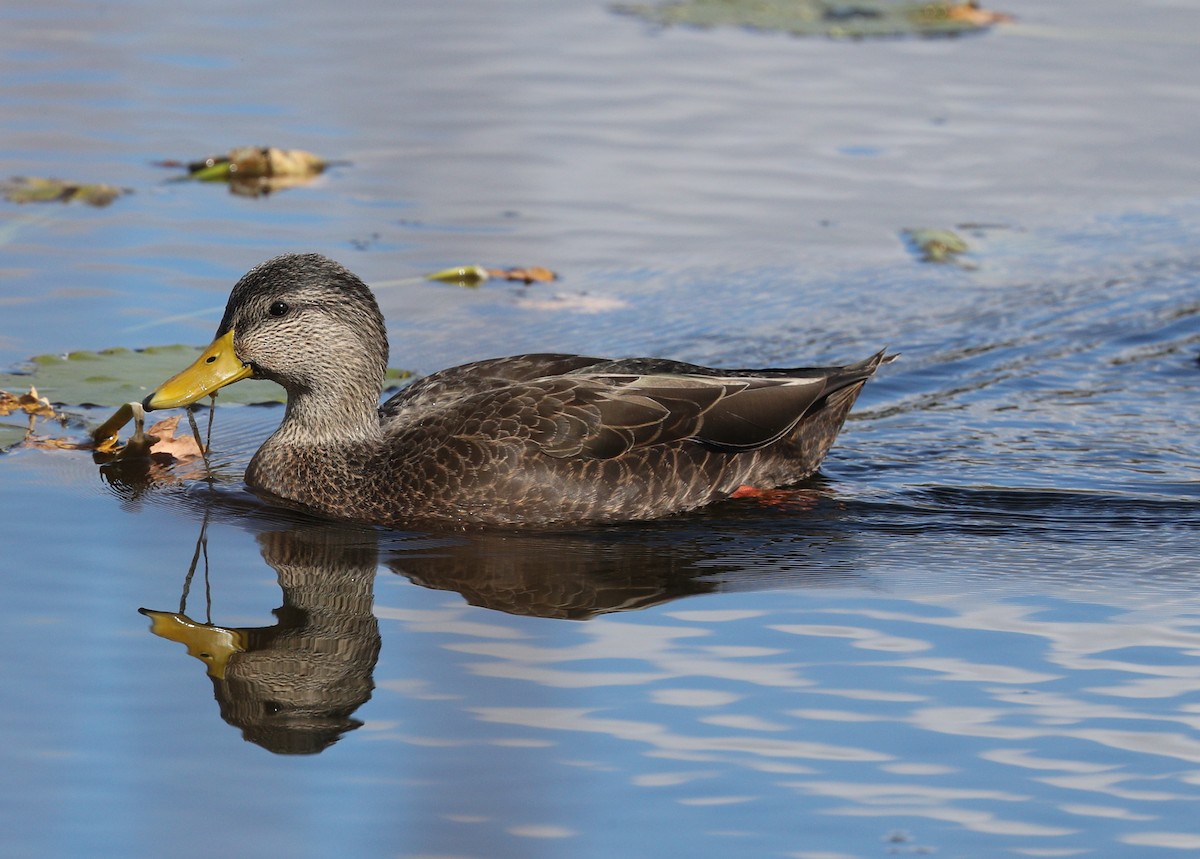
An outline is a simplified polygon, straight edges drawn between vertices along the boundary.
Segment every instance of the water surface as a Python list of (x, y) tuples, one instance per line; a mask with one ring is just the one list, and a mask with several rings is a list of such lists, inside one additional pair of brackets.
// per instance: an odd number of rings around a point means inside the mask
[[(136, 191), (107, 208), (0, 205), (0, 364), (47, 352), (209, 340), (231, 283), (248, 267), (283, 250), (317, 250), (341, 260), (378, 288), (396, 365), (418, 371), (526, 349), (666, 356), (732, 366), (850, 362), (887, 345), (904, 355), (871, 383), (820, 476), (772, 504), (743, 500), (659, 523), (548, 535), (387, 532), (331, 526), (265, 507), (240, 488), (240, 471), (281, 410), (222, 406), (216, 414), (214, 480), (177, 473), (150, 484), (71, 451), (18, 450), (0, 457), (3, 681), (0, 822), (11, 857), (252, 854), (454, 857), (745, 855), (801, 857), (1186, 855), (1199, 848), (1200, 501), (1200, 329), (1197, 12), (1186, 3), (1008, 4), (1019, 24), (977, 38), (844, 43), (732, 31), (653, 30), (587, 0), (555, 3), (160, 5), (132, 2), (13, 6), (0, 39), (4, 171), (113, 183)], [(300, 147), (348, 161), (310, 186), (250, 200), (214, 186), (169, 183), (154, 159), (196, 157), (246, 143)], [(216, 669), (151, 631), (139, 608), (176, 613), (229, 630), (243, 649)], [(563, 275), (553, 286), (461, 288), (411, 282), (423, 272), (468, 262), (547, 265)], [(958, 227), (973, 247), (962, 267), (920, 264), (899, 236), (912, 226)]]

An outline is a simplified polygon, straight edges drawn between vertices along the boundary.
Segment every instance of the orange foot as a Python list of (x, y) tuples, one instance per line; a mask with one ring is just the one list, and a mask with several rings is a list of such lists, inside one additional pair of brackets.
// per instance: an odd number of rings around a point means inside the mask
[(793, 490), (772, 488), (768, 490), (747, 485), (741, 485), (729, 497), (733, 499), (753, 499), (764, 505), (771, 506), (778, 506), (799, 507), (803, 509), (811, 509), (816, 506), (817, 500), (816, 496), (807, 490)]

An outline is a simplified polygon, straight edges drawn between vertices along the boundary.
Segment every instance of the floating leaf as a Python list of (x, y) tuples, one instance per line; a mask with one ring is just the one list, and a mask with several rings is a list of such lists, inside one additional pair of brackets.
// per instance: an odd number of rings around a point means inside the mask
[(179, 414), (160, 421), (153, 425), (146, 431), (147, 435), (154, 438), (149, 453), (170, 457), (175, 460), (184, 460), (202, 457), (203, 453), (196, 439), (191, 435), (176, 436), (180, 418)]
[(468, 265), (445, 269), (424, 276), (427, 280), (444, 282), (467, 286), (477, 286), (487, 281), (490, 277), (487, 269), (479, 265)]
[(522, 282), (528, 284), (536, 282), (554, 282), (558, 276), (552, 271), (543, 267), (534, 266), (532, 267), (521, 267), (505, 269), (488, 269), (488, 274), (493, 278)]
[(414, 375), (412, 371), (408, 370), (393, 368), (388, 368), (385, 373), (385, 388), (384, 393), (388, 394), (402, 387), (399, 382), (406, 381), (412, 379)]
[(326, 169), (331, 163), (312, 153), (299, 149), (286, 150), (275, 147), (262, 147), (246, 146), (233, 149), (225, 155), (211, 156), (195, 162), (163, 161), (157, 162), (160, 167), (185, 167), (188, 172), (186, 179), (209, 182), (229, 182), (232, 192), (249, 196), (257, 196), (307, 183)]
[[(41, 396), (36, 388), (31, 386), (28, 393), (17, 395), (0, 389), (0, 416), (14, 415), (14, 419), (7, 421), (0, 421), (0, 452), (21, 443), (33, 446), (52, 446), (41, 443), (49, 441), (33, 436), (38, 418), (55, 420), (64, 425), (66, 424), (67, 416), (55, 410), (47, 398)], [(62, 447), (70, 446), (67, 439), (59, 439), (60, 443), (53, 446)], [(26, 419), (23, 424), (19, 421), (22, 417)]]
[(479, 265), (467, 265), (445, 269), (425, 276), (426, 280), (445, 282), (465, 286), (477, 286), (492, 279), (522, 282), (526, 284), (537, 282), (551, 282), (557, 279), (557, 275), (549, 269), (537, 266), (525, 267), (516, 267), (504, 269), (489, 268)]
[(0, 182), (0, 191), (9, 202), (17, 203), (58, 202), (66, 203), (77, 201), (98, 207), (107, 206), (118, 197), (133, 191), (105, 184), (89, 184), (49, 178), (23, 176), (12, 178), (5, 182)]
[(921, 256), (923, 261), (938, 263), (957, 262), (957, 256), (968, 251), (969, 247), (965, 240), (952, 230), (931, 228), (910, 228), (902, 231), (902, 235)]
[[(117, 407), (132, 401), (140, 402), (160, 384), (186, 367), (201, 354), (203, 348), (184, 345), (169, 345), (137, 349), (115, 348), (96, 351), (78, 351), (60, 355), (44, 355), (35, 357), (14, 372), (0, 373), (0, 388), (21, 389), (36, 383), (38, 389), (50, 402), (78, 406), (92, 405), (107, 407)], [(220, 389), (219, 400), (224, 403), (257, 404), (286, 402), (286, 393), (283, 388), (271, 382), (259, 380), (246, 380)], [(397, 383), (412, 377), (411, 371), (389, 368), (385, 381), (389, 388), (399, 387)]]
[(47, 398), (40, 396), (36, 388), (31, 386), (27, 394), (15, 395), (0, 389), (0, 415), (7, 415), (18, 410), (28, 415), (53, 418), (58, 416)]
[[(16, 395), (0, 389), (0, 418), (10, 415), (14, 418), (0, 421), (0, 452), (25, 441), (29, 446), (90, 449), (103, 456), (149, 455), (163, 452), (177, 459), (187, 443), (199, 451), (191, 435), (174, 439), (174, 424), (169, 426), (168, 446), (160, 450), (149, 446), (154, 441), (140, 431), (141, 402), (155, 386), (187, 366), (204, 350), (198, 347), (175, 345), (132, 350), (123, 348), (39, 356), (15, 372), (0, 373), (0, 385), (16, 388), (29, 387), (29, 394)], [(52, 402), (77, 406), (114, 406), (118, 411), (92, 432), (93, 441), (76, 442), (70, 439), (49, 439), (33, 436), (34, 423), (38, 417), (66, 422), (69, 416), (52, 408)], [(283, 403), (287, 392), (272, 382), (248, 380), (221, 389), (219, 402), (250, 404)], [(119, 446), (118, 431), (134, 418), (140, 422), (136, 438), (148, 438), (142, 449), (131, 451)], [(411, 371), (389, 368), (385, 375), (385, 394), (400, 388), (400, 383), (413, 377)], [(149, 431), (164, 431), (163, 421)], [(42, 391), (30, 383), (36, 380)]]
[(20, 443), (25, 439), (29, 432), (28, 425), (7, 420), (0, 420), (0, 453)]
[[(190, 364), (203, 351), (200, 347), (173, 345), (134, 350), (122, 348), (71, 352), (64, 355), (44, 355), (36, 357), (14, 373), (0, 373), (0, 388), (23, 388), (34, 383), (51, 402), (80, 406), (91, 405), (115, 407), (130, 401), (141, 401), (159, 384)], [(219, 396), (223, 402), (257, 403), (286, 401), (286, 393), (277, 385), (264, 381), (247, 381), (222, 389)]]
[(767, 31), (786, 32), (795, 35), (858, 38), (909, 35), (935, 36), (950, 35), (982, 30), (996, 23), (1011, 21), (1011, 16), (982, 10), (976, 2), (896, 2), (892, 0), (850, 0), (844, 3), (825, 0), (678, 0), (655, 5), (623, 4), (612, 7), (615, 12), (632, 15), (659, 25), (688, 25), (701, 27), (738, 26)]

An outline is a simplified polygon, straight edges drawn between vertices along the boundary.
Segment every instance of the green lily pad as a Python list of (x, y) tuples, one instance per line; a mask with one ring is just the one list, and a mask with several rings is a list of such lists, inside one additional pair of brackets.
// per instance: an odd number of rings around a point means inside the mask
[(1010, 20), (1008, 15), (983, 11), (975, 3), (946, 0), (939, 2), (899, 2), (895, 0), (676, 0), (655, 5), (621, 4), (612, 7), (614, 12), (632, 15), (659, 25), (687, 25), (699, 27), (733, 26), (805, 36), (819, 36), (854, 39), (908, 35), (934, 36), (953, 35), (986, 29), (993, 24)]
[(9, 448), (23, 441), (26, 436), (28, 428), (27, 423), (12, 420), (8, 418), (0, 418), (0, 452), (6, 451)]
[[(96, 351), (81, 351), (35, 357), (14, 372), (0, 374), (0, 389), (23, 390), (35, 385), (43, 396), (58, 404), (116, 407), (128, 402), (142, 400), (164, 381), (184, 369), (202, 353), (202, 348), (186, 345), (171, 345), (139, 349), (115, 348)], [(218, 396), (221, 402), (256, 403), (285, 401), (287, 395), (278, 385), (263, 381), (248, 381), (223, 389)]]
[[(199, 347), (184, 345), (170, 345), (134, 349), (120, 348), (37, 356), (11, 373), (0, 373), (0, 390), (27, 390), (32, 385), (53, 403), (77, 406), (117, 407), (127, 402), (142, 400), (159, 385), (191, 364), (204, 351)], [(269, 381), (246, 380), (220, 389), (218, 402), (252, 404), (286, 402), (286, 394), (283, 388)], [(385, 384), (394, 387), (412, 375), (409, 370), (388, 369)]]

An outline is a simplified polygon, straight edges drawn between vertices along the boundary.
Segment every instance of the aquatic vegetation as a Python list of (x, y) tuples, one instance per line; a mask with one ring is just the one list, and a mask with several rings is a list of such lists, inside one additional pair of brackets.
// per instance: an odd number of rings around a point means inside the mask
[(95, 207), (105, 207), (121, 196), (132, 193), (131, 189), (122, 188), (106, 184), (74, 182), (53, 178), (19, 176), (0, 183), (0, 193), (10, 202), (19, 204), (53, 202), (68, 203), (73, 202), (82, 202)]
[[(121, 417), (112, 431), (110, 443), (95, 445), (102, 452), (116, 450), (115, 432), (135, 417), (129, 405), (139, 403), (149, 392), (144, 380), (172, 374), (180, 363), (193, 361), (203, 351), (198, 347), (177, 344), (136, 349), (118, 348), (36, 356), (14, 370), (0, 374), (0, 418), (9, 418), (0, 422), (0, 452), (18, 444), (30, 446), (92, 449), (92, 442), (79, 439), (51, 439), (33, 434), (37, 418), (57, 421), (65, 426), (72, 417), (84, 423), (83, 409), (96, 406), (117, 408)], [(220, 393), (221, 402), (245, 404), (282, 404), (287, 394), (278, 386), (268, 381), (249, 381)], [(166, 427), (167, 421), (153, 425), (146, 433), (160, 437), (162, 446), (154, 448), (153, 452), (173, 450), (174, 426)], [(387, 391), (394, 391), (413, 374), (409, 371), (389, 368), (386, 373)], [(11, 394), (10, 390), (29, 390), (24, 394)], [(18, 421), (14, 412), (28, 419)], [(116, 414), (105, 425), (118, 420)]]
[(939, 228), (909, 228), (902, 231), (901, 235), (920, 256), (922, 261), (936, 263), (958, 262), (958, 256), (969, 251), (969, 246), (965, 240), (952, 230)]
[(65, 421), (65, 417), (56, 411), (47, 398), (41, 396), (36, 388), (31, 386), (28, 392), (23, 394), (15, 394), (0, 389), (0, 418), (16, 414), (16, 419), (8, 420), (0, 420), (0, 452), (31, 437), (36, 425), (38, 418), (44, 418)]
[[(197, 347), (182, 345), (166, 345), (137, 349), (117, 348), (35, 356), (14, 372), (0, 373), (0, 389), (18, 389), (34, 384), (51, 402), (76, 406), (118, 406), (129, 401), (140, 400), (149, 392), (144, 380), (165, 372), (173, 372), (179, 361), (193, 360), (202, 351)], [(222, 393), (223, 400), (244, 403), (284, 402), (284, 395), (277, 386), (264, 382), (250, 385), (251, 390), (235, 389), (228, 398)]]
[(479, 265), (466, 265), (444, 269), (424, 276), (426, 280), (443, 282), (466, 286), (477, 286), (494, 279), (527, 284), (557, 281), (557, 273), (541, 266), (515, 267), (504, 269), (489, 268)]
[[(0, 373), (0, 389), (23, 389), (34, 383), (49, 402), (74, 406), (97, 406), (116, 407), (131, 401), (141, 401), (150, 391), (144, 381), (174, 373), (181, 362), (188, 363), (200, 355), (203, 349), (194, 346), (176, 344), (132, 349), (118, 347), (94, 351), (74, 351), (63, 354), (50, 354), (35, 356), (14, 371)], [(286, 401), (286, 393), (278, 386), (266, 381), (250, 381), (221, 392), (222, 402), (246, 404), (282, 403)], [(411, 377), (411, 371), (389, 368), (386, 378), (389, 389), (397, 389), (398, 383)]]
[(766, 31), (783, 32), (798, 36), (821, 36), (837, 38), (861, 38), (911, 35), (930, 36), (948, 36), (984, 30), (995, 24), (1010, 21), (1010, 15), (982, 10), (977, 2), (895, 2), (891, 0), (852, 0), (848, 2), (830, 2), (826, 0), (676, 0), (655, 5), (637, 4), (619, 4), (612, 7), (615, 12), (632, 15), (662, 26), (687, 25), (699, 27), (736, 26)]
[(225, 182), (229, 184), (231, 192), (246, 196), (260, 196), (310, 182), (327, 168), (331, 162), (310, 152), (297, 149), (286, 150), (276, 147), (243, 146), (234, 148), (224, 155), (214, 155), (190, 162), (169, 160), (157, 162), (160, 167), (184, 167), (188, 174), (179, 179), (206, 182)]

